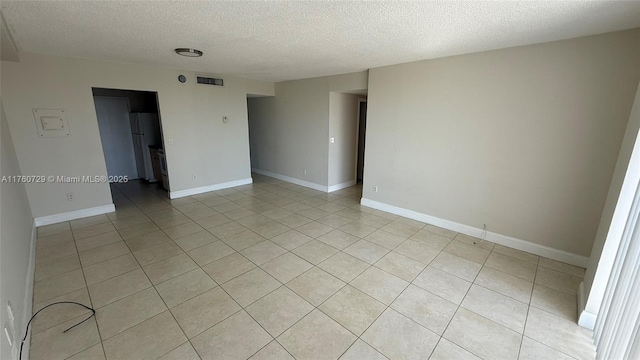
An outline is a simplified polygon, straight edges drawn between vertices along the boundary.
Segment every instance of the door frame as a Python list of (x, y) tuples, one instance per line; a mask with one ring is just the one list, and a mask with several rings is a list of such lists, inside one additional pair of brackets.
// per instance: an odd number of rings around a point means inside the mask
[[(591, 283), (589, 294), (585, 294), (585, 285), (584, 280), (580, 285), (578, 293), (578, 308), (579, 314), (578, 321), (579, 325), (591, 330), (595, 328), (599, 317), (608, 310), (602, 308), (606, 305), (606, 295), (610, 283), (617, 277), (615, 264), (620, 251), (627, 251), (622, 249), (624, 232), (629, 222), (629, 217), (633, 212), (633, 204), (635, 193), (640, 187), (640, 130), (638, 130), (640, 118), (640, 83), (631, 110), (629, 121), (627, 125), (616, 163), (605, 209), (607, 209), (608, 203), (615, 201), (610, 219), (605, 222), (601, 219), (599, 227), (606, 226), (606, 233), (599, 258), (595, 261), (590, 261), (586, 274)], [(593, 273), (592, 279), (589, 274)]]
[[(93, 84), (90, 88), (91, 90), (92, 98), (100, 97), (101, 98), (105, 98), (126, 99), (129, 107), (129, 113), (131, 113), (131, 107), (130, 102), (128, 97), (122, 96), (105, 96), (93, 95), (93, 89), (99, 89), (116, 90), (125, 91), (155, 93), (156, 106), (158, 118), (160, 129), (160, 134), (162, 143), (162, 147), (164, 151), (167, 169), (167, 183), (169, 189), (167, 189), (167, 197), (169, 197), (171, 186), (169, 164), (167, 160), (167, 150), (163, 126), (162, 115), (160, 101), (160, 95), (158, 90), (151, 90), (147, 89), (143, 90), (135, 88), (117, 87), (113, 87), (93, 86)], [(103, 151), (103, 160), (104, 158), (104, 149)], [(105, 161), (105, 169), (106, 167), (106, 159)], [(102, 145), (102, 138), (101, 140), (101, 147)], [(95, 100), (94, 102), (94, 108), (95, 106)]]
[[(358, 160), (360, 140), (360, 126), (361, 104), (369, 102), (367, 97), (361, 97), (356, 100), (358, 101), (357, 108), (356, 127), (355, 146), (356, 144), (355, 159), (355, 181), (357, 185), (358, 179)], [(363, 163), (362, 165), (363, 169), (363, 184), (364, 182), (364, 149), (363, 152)], [(365, 130), (365, 138), (366, 136), (366, 128)], [(368, 111), (368, 104), (367, 109)], [(366, 124), (366, 119), (365, 122)]]
[[(107, 96), (93, 95), (92, 93), (93, 104), (95, 110), (95, 99), (121, 100), (127, 101), (126, 102), (129, 115), (131, 112), (131, 106), (129, 98), (123, 97), (111, 96)], [(96, 120), (98, 125), (98, 129), (100, 141), (100, 145), (102, 150), (102, 156), (105, 162), (105, 169), (107, 161), (106, 158), (104, 151), (103, 143), (102, 134), (100, 130), (99, 120), (97, 114), (97, 108), (96, 111)], [(129, 127), (130, 127), (130, 121), (129, 123)], [(108, 173), (108, 168), (107, 170), (107, 175)]]
[[(158, 91), (150, 91), (155, 93), (156, 102), (157, 114), (160, 130), (160, 134), (163, 153), (164, 151), (165, 164), (167, 175), (166, 174), (167, 180), (167, 196), (169, 197), (171, 186), (170, 173), (169, 166), (167, 158), (167, 149), (165, 141), (161, 109), (160, 108), (160, 96)], [(164, 179), (159, 179), (160, 183)]]

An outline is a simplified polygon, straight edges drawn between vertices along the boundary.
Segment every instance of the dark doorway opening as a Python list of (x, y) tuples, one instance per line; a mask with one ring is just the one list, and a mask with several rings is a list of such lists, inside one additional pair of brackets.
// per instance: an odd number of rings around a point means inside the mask
[(364, 163), (366, 126), (367, 108), (367, 100), (359, 100), (358, 123), (359, 121), (358, 130), (358, 139), (357, 162), (357, 181), (361, 183), (363, 179)]

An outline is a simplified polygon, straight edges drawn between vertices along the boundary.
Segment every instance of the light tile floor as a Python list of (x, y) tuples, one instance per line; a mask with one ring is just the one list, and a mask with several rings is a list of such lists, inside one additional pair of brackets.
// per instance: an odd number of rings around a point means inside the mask
[(71, 305), (53, 306), (38, 316), (32, 327), (31, 359), (385, 359), (590, 359), (595, 355), (590, 332), (576, 325), (576, 290), (584, 274), (582, 269), (358, 205), (361, 189), (357, 186), (328, 194), (254, 174), (254, 184), (169, 201), (164, 190), (137, 182), (112, 186), (117, 212), (38, 228), (34, 296), (34, 311), (54, 301), (71, 300), (93, 305), (97, 310), (96, 317), (65, 334), (62, 330), (87, 316), (87, 310)]

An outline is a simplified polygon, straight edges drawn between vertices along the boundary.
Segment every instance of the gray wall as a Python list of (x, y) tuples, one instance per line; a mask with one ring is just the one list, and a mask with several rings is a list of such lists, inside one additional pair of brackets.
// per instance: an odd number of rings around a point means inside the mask
[(322, 185), (327, 186), (328, 170), (327, 166), (329, 125), (328, 121), (329, 103), (328, 78), (316, 78), (304, 80), (275, 83), (275, 97), (255, 98), (248, 99), (248, 104), (252, 166), (254, 168)]
[(356, 180), (357, 133), (358, 129), (358, 99), (362, 96), (335, 92), (330, 92), (330, 99), (329, 124), (329, 134), (330, 138), (334, 138), (335, 142), (329, 144), (329, 186), (351, 182)]
[(367, 71), (341, 75), (275, 83), (275, 97), (251, 98), (247, 100), (248, 104), (251, 157), (252, 168), (305, 181), (325, 187), (329, 186), (329, 130), (330, 92), (362, 91), (367, 89)]
[[(590, 254), (629, 116), (640, 74), (640, 29), (536, 45), (513, 48), (371, 69), (369, 73), (368, 113), (364, 183), (364, 198), (481, 229), (485, 223), (489, 231), (584, 256)], [(378, 186), (379, 192), (373, 193), (373, 186)]]
[[(19, 346), (24, 328), (31, 313), (31, 301), (33, 274), (33, 264), (30, 264), (30, 257), (33, 225), (33, 219), (24, 184), (1, 182), (0, 188), (0, 323), (5, 324), (7, 320), (7, 302), (11, 302), (14, 310), (15, 322), (13, 338), (15, 346)], [(4, 176), (18, 176), (22, 174), (6, 119), (4, 106), (0, 100), (0, 111), (1, 123), (0, 127), (1, 143), (0, 178)], [(0, 359), (14, 359), (3, 331), (1, 338)]]
[(130, 110), (127, 98), (120, 98), (102, 97), (96, 96), (94, 98), (96, 113), (107, 171), (109, 176), (128, 176), (129, 179), (139, 179), (137, 168), (131, 125), (130, 114)]

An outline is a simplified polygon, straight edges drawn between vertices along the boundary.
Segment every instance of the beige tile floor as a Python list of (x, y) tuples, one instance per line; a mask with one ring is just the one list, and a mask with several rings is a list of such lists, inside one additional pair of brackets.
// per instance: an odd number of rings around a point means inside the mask
[(33, 310), (59, 300), (79, 301), (97, 308), (96, 317), (63, 335), (62, 330), (87, 316), (87, 310), (67, 304), (50, 308), (37, 317), (31, 334), (31, 359), (388, 359), (590, 359), (595, 355), (590, 332), (576, 325), (576, 289), (584, 274), (582, 269), (358, 205), (361, 189), (357, 186), (328, 194), (254, 174), (254, 184), (173, 200), (157, 187), (133, 182), (112, 187), (117, 212), (38, 228)]

